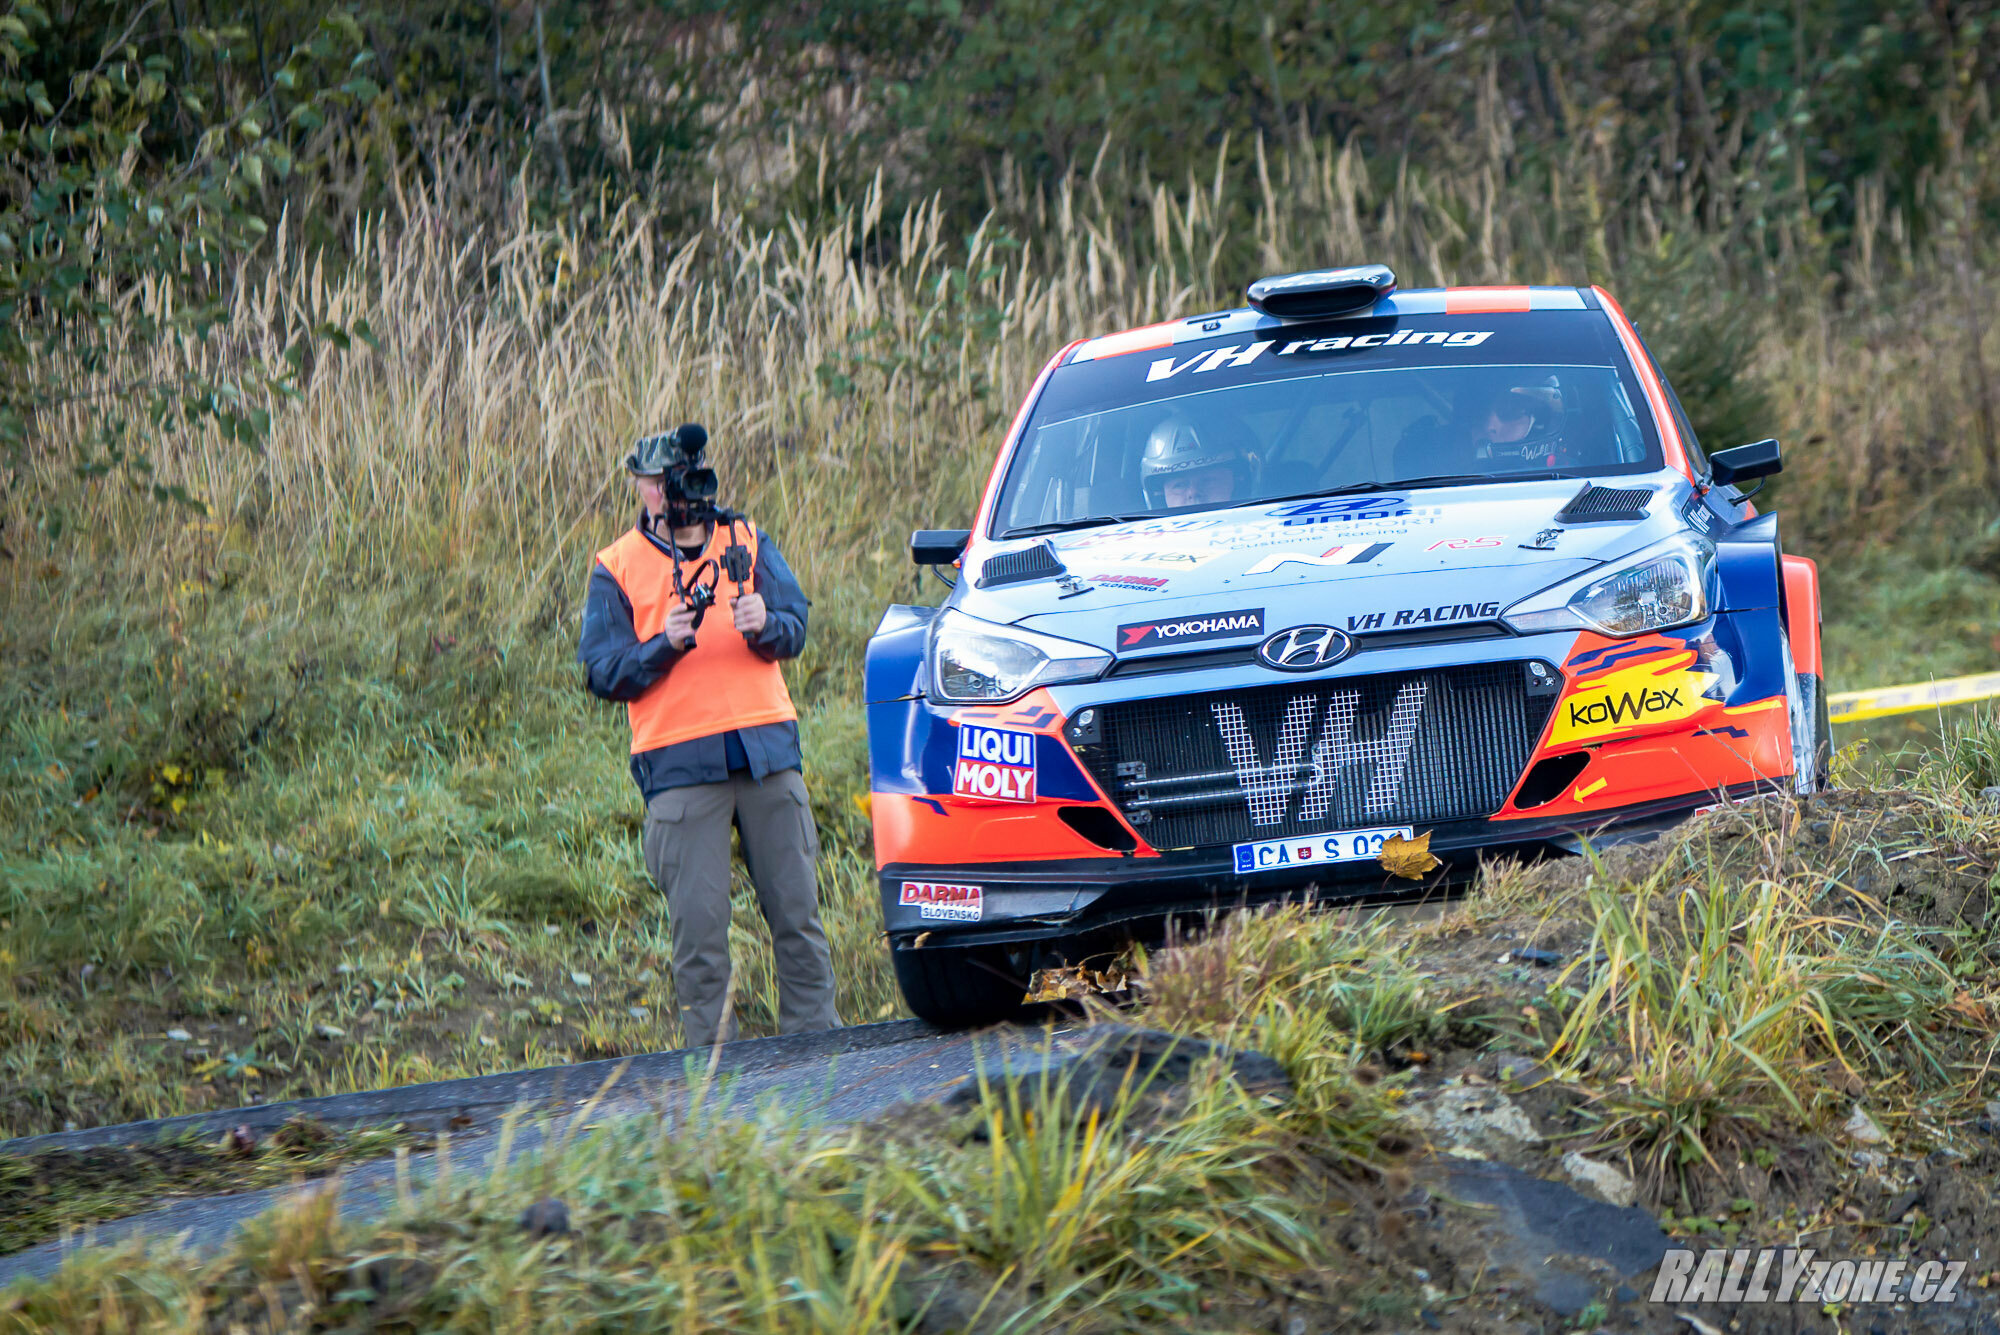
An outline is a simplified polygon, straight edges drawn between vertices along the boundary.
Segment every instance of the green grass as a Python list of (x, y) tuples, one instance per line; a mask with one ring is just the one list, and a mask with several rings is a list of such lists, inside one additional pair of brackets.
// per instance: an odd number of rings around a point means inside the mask
[[(584, 694), (564, 642), (549, 634), (504, 652), (441, 628), (415, 648), (369, 634), (379, 624), (421, 625), (424, 609), (354, 593), (332, 597), (317, 624), (268, 625), (249, 613), (267, 601), (250, 581), (182, 607), (178, 629), (126, 619), (58, 628), (59, 603), (34, 631), (63, 635), (62, 653), (82, 669), (4, 679), (7, 875), (0, 896), (7, 945), (0, 957), (0, 1130), (10, 1134), (670, 1047), (678, 1042), (661, 908), (637, 855), (638, 802), (624, 768), (623, 715)], [(820, 883), (848, 1021), (897, 1014), (873, 927), (875, 895), (858, 797), (865, 791), (858, 710), (824, 693), (803, 710), (808, 766), (825, 846)], [(773, 1031), (771, 960), (745, 886), (739, 886), (740, 1003), (748, 1033)], [(18, 620), (5, 649), (25, 650)]]

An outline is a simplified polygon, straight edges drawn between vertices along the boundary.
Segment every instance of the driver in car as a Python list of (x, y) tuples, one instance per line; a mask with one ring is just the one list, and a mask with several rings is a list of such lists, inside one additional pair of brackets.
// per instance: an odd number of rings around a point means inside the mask
[(1199, 427), (1178, 410), (1155, 425), (1145, 444), (1140, 467), (1142, 490), (1151, 509), (1178, 509), (1229, 502), (1249, 493), (1251, 461), (1249, 454), (1216, 425)]
[(1474, 454), (1481, 458), (1518, 458), (1525, 467), (1554, 467), (1564, 455), (1563, 442), (1565, 419), (1561, 390), (1553, 375), (1540, 382), (1510, 386), (1493, 395), (1483, 419), (1474, 423)]

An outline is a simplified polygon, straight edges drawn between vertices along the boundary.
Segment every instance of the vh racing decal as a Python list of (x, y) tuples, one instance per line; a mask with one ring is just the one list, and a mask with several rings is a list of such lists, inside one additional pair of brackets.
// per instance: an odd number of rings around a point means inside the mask
[(961, 724), (953, 774), (954, 796), (1012, 803), (1032, 803), (1036, 801), (1036, 735), (1031, 733), (973, 724)]
[(1497, 600), (1475, 604), (1450, 604), (1347, 616), (1347, 629), (1352, 633), (1404, 627), (1448, 624), (1457, 622), (1497, 618), (1501, 605)]
[(1118, 629), (1117, 649), (1121, 651), (1163, 644), (1262, 635), (1264, 627), (1264, 609), (1258, 608), (1189, 616), (1167, 620), (1121, 625)]
[(1697, 668), (1695, 651), (1689, 650), (1618, 667), (1595, 678), (1559, 701), (1550, 740), (1552, 744), (1599, 739), (1638, 728), (1684, 721), (1717, 702), (1703, 695), (1717, 680), (1717, 675)]
[(1248, 366), (1276, 347), (1276, 356), (1285, 356), (1425, 345), (1449, 348), (1477, 347), (1492, 336), (1492, 330), (1431, 330), (1400, 329), (1393, 332), (1334, 336), (1313, 340), (1288, 341), (1280, 348), (1275, 340), (1260, 340), (1246, 345), (1200, 351), (1181, 361), (1172, 356), (1152, 360), (1148, 367), (1147, 382), (1171, 379), (1185, 373), (1202, 374), (1222, 369)]
[(979, 885), (906, 881), (901, 883), (900, 904), (905, 907), (916, 907), (921, 919), (976, 922), (981, 920), (983, 912), (983, 887)]

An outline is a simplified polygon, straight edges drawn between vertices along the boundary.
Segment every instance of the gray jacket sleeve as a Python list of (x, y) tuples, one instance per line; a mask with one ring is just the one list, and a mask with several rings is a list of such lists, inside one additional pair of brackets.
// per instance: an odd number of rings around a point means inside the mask
[(608, 570), (600, 563), (595, 565), (590, 578), (577, 657), (586, 669), (587, 686), (594, 695), (607, 700), (628, 702), (636, 699), (669, 670), (682, 654), (670, 646), (664, 632), (642, 642), (635, 633), (631, 603)]
[(757, 530), (758, 554), (753, 574), (755, 591), (761, 593), (766, 603), (767, 621), (762, 631), (749, 642), (758, 655), (774, 661), (796, 657), (802, 650), (806, 640), (809, 602), (777, 545), (762, 529)]

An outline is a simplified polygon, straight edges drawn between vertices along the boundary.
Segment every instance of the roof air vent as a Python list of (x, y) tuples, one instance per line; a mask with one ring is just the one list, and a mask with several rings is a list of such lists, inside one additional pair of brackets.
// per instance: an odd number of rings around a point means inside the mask
[(1395, 291), (1395, 274), (1385, 266), (1378, 264), (1267, 277), (1257, 280), (1248, 287), (1248, 304), (1263, 314), (1290, 321), (1333, 317), (1354, 313), (1374, 304)]
[(984, 563), (975, 587), (984, 588), (1051, 577), (1066, 574), (1066, 569), (1057, 556), (1051, 543), (1044, 539), (1030, 547), (996, 555)]

